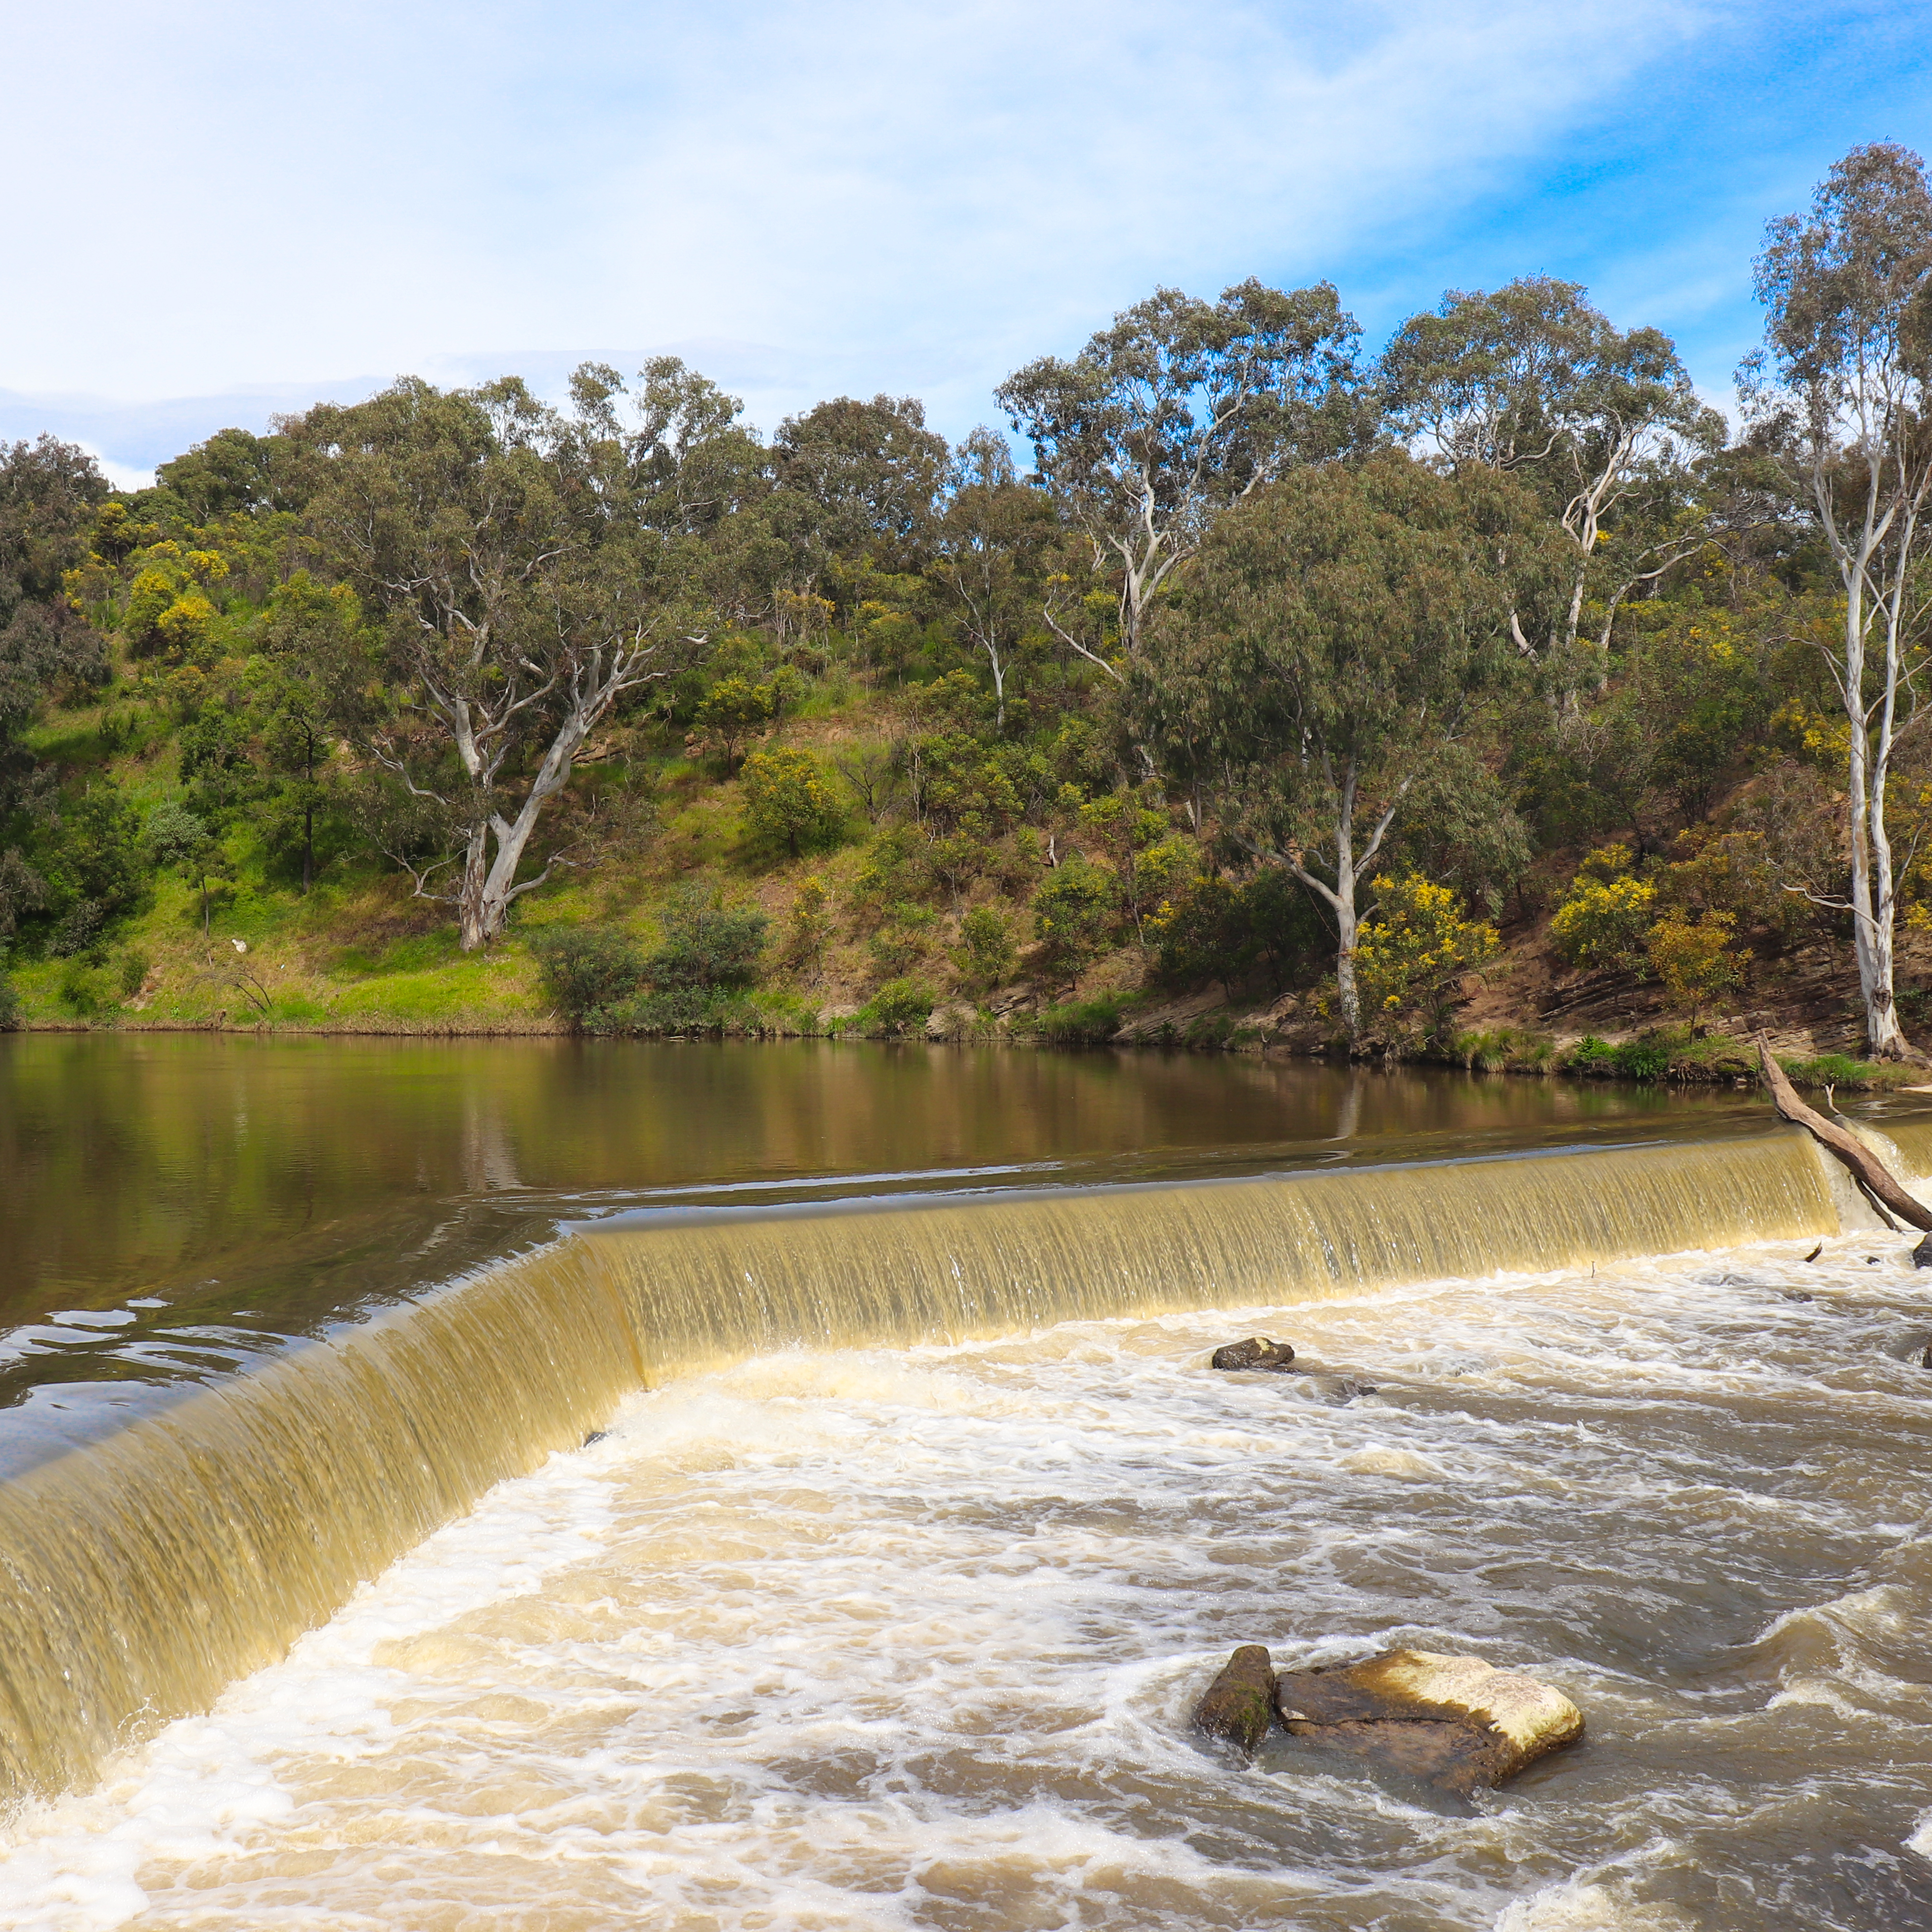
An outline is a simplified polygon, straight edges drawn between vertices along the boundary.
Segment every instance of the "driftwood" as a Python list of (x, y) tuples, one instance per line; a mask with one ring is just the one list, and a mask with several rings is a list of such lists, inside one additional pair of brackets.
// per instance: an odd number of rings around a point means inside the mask
[(1846, 1167), (1884, 1219), (1892, 1216), (1921, 1230), (1932, 1232), (1932, 1210), (1912, 1196), (1862, 1142), (1804, 1102), (1772, 1053), (1766, 1037), (1760, 1031), (1756, 1040), (1763, 1079), (1776, 1111), (1784, 1120), (1803, 1127)]

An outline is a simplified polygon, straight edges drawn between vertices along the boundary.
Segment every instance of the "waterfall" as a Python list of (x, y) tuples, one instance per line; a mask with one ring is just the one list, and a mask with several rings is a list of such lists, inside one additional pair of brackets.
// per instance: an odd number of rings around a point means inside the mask
[[(689, 1210), (600, 1224), (187, 1397), (106, 1441), (70, 1450), (0, 1488), (0, 1795), (50, 1793), (87, 1782), (112, 1750), (212, 1701), (229, 1681), (277, 1658), (355, 1588), (499, 1481), (580, 1442), (630, 1390), (770, 1349), (988, 1337), (1072, 1318), (1294, 1302), (1432, 1278), (1555, 1269), (1634, 1256), (1816, 1237), (1870, 1224), (1807, 1137), (1783, 1129), (1736, 1141), (1298, 1174), (1286, 1177), (744, 1211)], [(1932, 1132), (1900, 1129), (1906, 1160), (1932, 1152)]]

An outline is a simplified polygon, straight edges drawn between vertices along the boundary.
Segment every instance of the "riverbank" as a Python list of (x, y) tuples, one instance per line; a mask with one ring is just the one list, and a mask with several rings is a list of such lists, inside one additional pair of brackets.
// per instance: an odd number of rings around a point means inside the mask
[[(701, 1032), (650, 1036), (694, 1042), (722, 1037), (746, 1041), (815, 1039), (1040, 1049), (1241, 1054), (1265, 1058), (1348, 1060), (1345, 1044), (1284, 1037), (1259, 1016), (1221, 1006), (1203, 1022), (1102, 1030), (1106, 1019), (1083, 1006), (1052, 1008), (1021, 1024), (956, 1006), (935, 1010), (923, 1025), (888, 1028), (863, 1023), (862, 1015), (821, 1016), (789, 1005), (774, 1007), (764, 1021)], [(1759, 1079), (1751, 1039), (1682, 1026), (1651, 1028), (1618, 1042), (1590, 1036), (1564, 1044), (1522, 1034), (1478, 1032), (1406, 1054), (1377, 1056), (1369, 1065), (1454, 1067), (1486, 1074), (1621, 1084), (1752, 1087)], [(297, 1039), (464, 1040), (582, 1037), (578, 1030), (552, 1012), (478, 1018), (359, 1013), (330, 1024), (266, 1014), (252, 1018), (220, 1012), (210, 1019), (153, 1018), (133, 1012), (22, 1019), (16, 1030), (38, 1034), (210, 1034)], [(1924, 1067), (1877, 1064), (1840, 1054), (1795, 1052), (1773, 1035), (1780, 1066), (1800, 1088), (1851, 1092), (1932, 1091)]]
[[(15, 957), (10, 966), (14, 1025), (33, 1031), (116, 1030), (446, 1039), (566, 1036), (580, 1029), (544, 974), (545, 946), (586, 929), (646, 946), (692, 880), (640, 872), (563, 882), (532, 898), (511, 936), (467, 955), (438, 908), (410, 896), (398, 879), (363, 878), (298, 895), (275, 889), (234, 892), (204, 922), (196, 892), (166, 880), (112, 944), (68, 956)], [(861, 896), (854, 851), (717, 880), (711, 896), (764, 917), (764, 958), (756, 983), (683, 1018), (590, 1018), (592, 1029), (783, 1038), (876, 1038), (1066, 1048), (1106, 1046), (1320, 1058), (1347, 1057), (1325, 986), (1275, 994), (1212, 984), (1190, 992), (1165, 983), (1157, 952), (1128, 944), (1102, 952), (1070, 980), (1047, 973), (1034, 946), (1010, 946), (1000, 974), (980, 975), (962, 950), (963, 914), (902, 928), (917, 944), (903, 956), (881, 950), (878, 935), (808, 908)], [(1858, 1058), (1856, 1017), (1842, 992), (1849, 963), (1829, 941), (1798, 950), (1757, 977), (1747, 1004), (1686, 1019), (1654, 982), (1632, 972), (1566, 971), (1552, 960), (1543, 922), (1508, 933), (1500, 957), (1436, 1029), (1377, 1058), (1531, 1076), (1694, 1085), (1755, 1082), (1753, 1037), (1762, 1030), (1800, 1084), (1868, 1090), (1918, 1084), (1924, 1070), (1872, 1065)]]

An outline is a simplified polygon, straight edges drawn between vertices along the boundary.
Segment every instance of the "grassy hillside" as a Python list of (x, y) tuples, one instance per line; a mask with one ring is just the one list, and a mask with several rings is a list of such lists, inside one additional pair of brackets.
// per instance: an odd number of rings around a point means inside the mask
[[(101, 941), (66, 955), (16, 957), (12, 974), (22, 1026), (424, 1034), (562, 1032), (578, 1022), (545, 980), (544, 947), (569, 932), (628, 937), (647, 956), (676, 908), (693, 902), (760, 910), (768, 921), (754, 985), (698, 1030), (1012, 1040), (1013, 1042), (1322, 1052), (1343, 1050), (1317, 955), (1293, 962), (1301, 985), (1280, 989), (1262, 971), (1226, 982), (1174, 971), (1171, 956), (1116, 927), (1077, 963), (1053, 958), (1041, 945), (1031, 902), (1049, 868), (1042, 841), (1024, 834), (991, 844), (957, 892), (892, 878), (904, 842), (889, 776), (868, 803), (864, 788), (898, 763), (930, 700), (922, 690), (838, 667), (803, 681), (795, 711), (746, 745), (806, 753), (825, 776), (837, 809), (817, 848), (793, 856), (748, 822), (743, 779), (718, 754), (694, 755), (676, 722), (643, 718), (614, 731), (577, 776), (560, 814), (565, 826), (598, 828), (596, 851), (523, 899), (505, 940), (464, 955), (448, 907), (412, 894), (410, 878), (367, 850), (344, 843), (305, 892), (244, 812), (226, 830), (208, 891), (179, 870), (154, 868), (136, 904)], [(1652, 974), (1568, 965), (1552, 944), (1550, 910), (1523, 895), (1490, 965), (1461, 984), (1451, 1025), (1408, 1046), (1412, 1058), (1592, 1077), (1724, 1080), (1749, 1076), (1748, 1033), (1767, 1025), (1795, 1070), (1815, 1079), (1895, 1084), (1916, 1076), (1858, 1064), (1850, 954), (1841, 938), (1814, 933), (1694, 1016)], [(140, 813), (182, 795), (180, 727), (164, 706), (108, 699), (50, 709), (28, 741), (70, 791), (106, 779)], [(976, 957), (961, 928), (975, 912), (1010, 935), (1010, 958)]]

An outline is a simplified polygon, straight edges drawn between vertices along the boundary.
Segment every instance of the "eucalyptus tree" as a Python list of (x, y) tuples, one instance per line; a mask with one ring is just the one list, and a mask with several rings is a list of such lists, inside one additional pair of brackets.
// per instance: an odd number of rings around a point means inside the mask
[(103, 683), (110, 674), (101, 639), (62, 596), (63, 574), (86, 554), (86, 532), (109, 487), (94, 459), (79, 447), (44, 435), (34, 440), (0, 444), (0, 940), (13, 932), (20, 917), (46, 904), (47, 884), (28, 859), (28, 820), (48, 817), (55, 809), (54, 775), (32, 751), (25, 735), (52, 690)]
[(499, 937), (514, 901), (547, 879), (556, 858), (530, 878), (518, 876), (546, 804), (565, 786), (587, 738), (626, 693), (675, 670), (687, 646), (674, 611), (681, 548), (644, 520), (617, 459), (586, 428), (543, 406), (514, 378), (448, 394), (412, 378), (356, 406), (322, 406), (283, 426), (306, 454), (312, 491), (304, 524), (316, 561), (354, 586), (366, 619), (370, 664), (383, 688), (380, 712), (357, 733), (366, 751), (442, 828), (442, 841), (428, 856), (398, 841), (389, 854), (412, 874), (418, 895), (454, 902), (466, 951)]
[(802, 556), (819, 568), (829, 554), (850, 560), (862, 556), (889, 572), (915, 571), (924, 562), (951, 456), (947, 442), (926, 424), (923, 406), (917, 399), (880, 394), (866, 400), (844, 397), (833, 398), (781, 424), (771, 446), (775, 488), (771, 511), (776, 528), (791, 536)]
[(1015, 373), (995, 393), (1015, 428), (1031, 442), (1037, 475), (1090, 546), (1096, 572), (1118, 574), (1114, 650), (1090, 642), (1070, 625), (1066, 610), (1049, 605), (1046, 616), (1064, 643), (1120, 683), (1142, 650), (1150, 610), (1177, 568), (1197, 551), (1217, 513), (1298, 464), (1325, 458), (1350, 444), (1357, 433), (1355, 349), (1360, 332), (1329, 284), (1286, 292), (1250, 279), (1210, 302), (1167, 288), (1120, 314), (1071, 360), (1043, 357)]
[(692, 586), (723, 621), (746, 628), (770, 620), (778, 604), (780, 588), (796, 571), (795, 545), (774, 526), (772, 454), (743, 418), (743, 403), (676, 357), (652, 358), (629, 382), (608, 364), (586, 362), (572, 376), (572, 416), (567, 426), (575, 487), (595, 499), (599, 515), (652, 532), (682, 554), (692, 573)]
[(1932, 486), (1932, 188), (1919, 156), (1895, 144), (1876, 143), (1854, 149), (1832, 169), (1805, 215), (1788, 214), (1771, 221), (1756, 268), (1756, 293), (1767, 313), (1766, 344), (1739, 370), (1741, 389), (1763, 440), (1780, 454), (1802, 491), (1843, 590), (1843, 619), (1832, 669), (1846, 721), (1851, 913), (1869, 1048), (1880, 1058), (1912, 1055), (1895, 1010), (1894, 949), (1898, 880), (1886, 810), (1894, 750), (1903, 729), (1922, 714), (1926, 621), (1932, 596), (1925, 512)]
[(1450, 478), (1394, 452), (1355, 463), (1300, 470), (1230, 510), (1206, 536), (1195, 566), (1150, 634), (1148, 663), (1136, 684), (1146, 694), (1150, 737), (1165, 751), (1173, 734), (1195, 778), (1210, 783), (1221, 832), (1256, 858), (1286, 866), (1328, 908), (1336, 928), (1336, 984), (1342, 1016), (1352, 1037), (1363, 1025), (1354, 962), (1364, 892), (1410, 794), (1462, 762), (1451, 754), (1520, 663), (1509, 639), (1509, 610), (1548, 578), (1546, 524), (1534, 501), (1508, 478), (1485, 472)]
[(970, 434), (956, 454), (950, 488), (934, 538), (934, 558), (928, 574), (944, 589), (955, 608), (963, 634), (988, 666), (994, 684), (996, 730), (1005, 729), (1007, 678), (1022, 638), (1036, 625), (1039, 582), (1048, 548), (1058, 531), (1052, 500), (1019, 480), (1005, 440), (982, 428)]
[(1724, 420), (1700, 401), (1669, 338), (1653, 328), (1618, 332), (1576, 284), (1540, 277), (1520, 279), (1493, 292), (1450, 292), (1436, 311), (1411, 317), (1392, 337), (1380, 364), (1384, 402), (1391, 425), (1459, 472), (1474, 465), (1516, 476), (1542, 498), (1571, 545), (1570, 566), (1559, 592), (1542, 613), (1512, 612), (1512, 632), (1518, 650), (1567, 673), (1573, 663), (1586, 602), (1594, 590), (1600, 612), (1595, 640), (1599, 676), (1607, 659), (1616, 610), (1631, 591), (1660, 577), (1711, 536), (1714, 517), (1696, 506), (1692, 466), (1724, 446)]
[(674, 356), (649, 360), (632, 384), (608, 364), (586, 362), (573, 372), (570, 386), (574, 412), (567, 428), (579, 482), (596, 492), (607, 512), (669, 534), (710, 536), (728, 519), (756, 506), (770, 491), (770, 456), (755, 432), (742, 422), (743, 403)]

